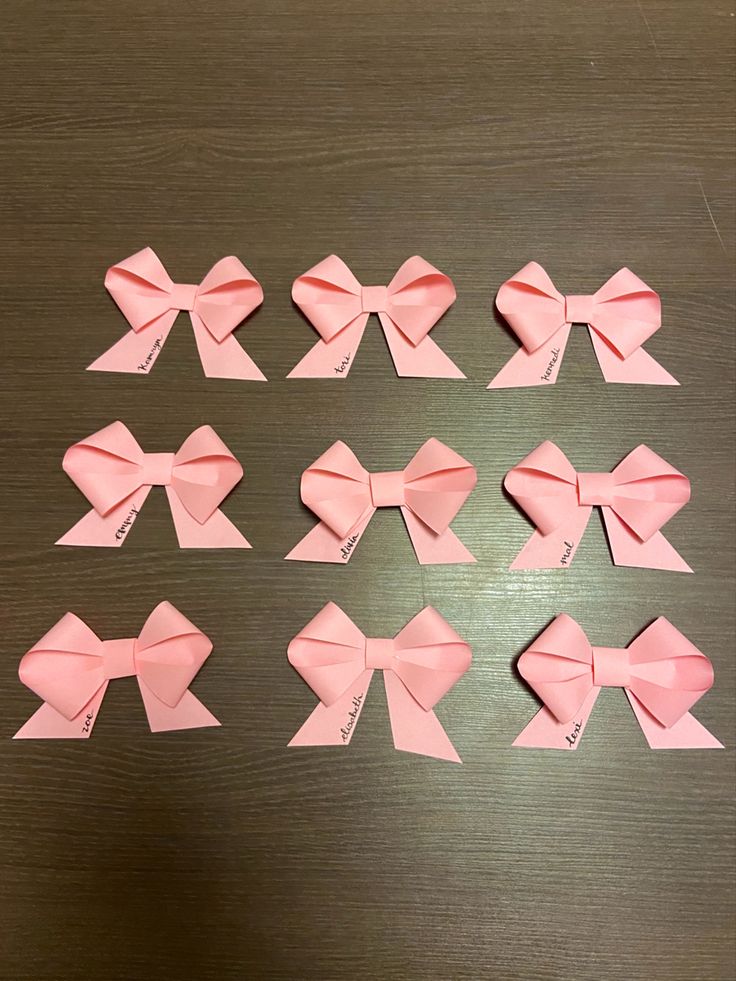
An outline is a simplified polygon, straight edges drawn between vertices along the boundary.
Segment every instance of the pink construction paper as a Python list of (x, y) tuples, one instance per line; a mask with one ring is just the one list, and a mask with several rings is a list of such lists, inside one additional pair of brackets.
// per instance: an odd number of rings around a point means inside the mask
[(553, 442), (545, 441), (507, 473), (503, 486), (538, 528), (512, 563), (510, 569), (565, 568), (571, 565), (594, 506), (600, 505), (614, 563), (625, 566), (684, 572), (693, 571), (659, 530), (690, 500), (690, 481), (645, 445), (641, 445), (628, 454), (610, 473), (578, 473), (561, 450)]
[(264, 375), (232, 335), (237, 326), (263, 302), (263, 292), (259, 283), (235, 255), (218, 260), (199, 285), (173, 283), (154, 251), (147, 247), (110, 268), (105, 276), (105, 285), (131, 327), (130, 331), (90, 365), (87, 370), (148, 374), (156, 360), (180, 311), (188, 311), (204, 373), (208, 377), (266, 381)]
[(137, 518), (152, 487), (158, 485), (165, 487), (179, 544), (183, 548), (251, 548), (250, 544), (218, 507), (243, 476), (242, 466), (211, 427), (201, 426), (189, 436), (176, 453), (145, 453), (124, 424), (118, 421), (70, 447), (64, 456), (63, 469), (92, 505), (92, 509), (57, 541), (57, 545), (121, 547)]
[(370, 473), (364, 469), (351, 449), (343, 441), (337, 441), (302, 474), (301, 499), (321, 521), (287, 554), (286, 559), (347, 564), (377, 508), (387, 506), (399, 506), (420, 565), (475, 562), (474, 557), (448, 527), (477, 483), (476, 469), (458, 454), (435, 438), (430, 438), (418, 451), (403, 471)]
[(218, 721), (189, 690), (189, 686), (213, 648), (210, 639), (169, 603), (164, 601), (155, 608), (146, 621), (138, 637), (103, 641), (76, 615), (68, 613), (22, 658), (19, 669), (20, 680), (45, 702), (15, 735), (16, 739), (85, 739), (90, 737), (110, 681), (122, 677), (136, 676), (151, 731), (158, 732), (221, 725)]
[(640, 346), (661, 326), (661, 304), (659, 296), (627, 268), (620, 269), (593, 296), (560, 294), (544, 269), (537, 262), (530, 262), (500, 287), (495, 304), (523, 346), (495, 376), (487, 388), (529, 387), (555, 383), (573, 323), (587, 324), (599, 364), (606, 382), (662, 385), (678, 385), (678, 381)]
[(432, 709), (471, 666), (471, 649), (433, 607), (427, 605), (393, 638), (367, 638), (337, 604), (330, 602), (291, 641), (288, 648), (288, 660), (321, 701), (290, 742), (288, 746), (348, 745), (354, 733), (375, 671), (382, 670), (395, 749), (460, 763), (460, 758)]
[(591, 646), (582, 628), (568, 614), (559, 614), (520, 658), (517, 666), (520, 673), (544, 704), (512, 745), (526, 748), (577, 749), (594, 706), (602, 687), (622, 687), (625, 692), (649, 746), (653, 749), (723, 749), (722, 744), (689, 713), (689, 709), (712, 687), (714, 677), (711, 662), (664, 617), (658, 618), (624, 649)]
[(335, 255), (330, 255), (295, 280), (292, 289), (293, 300), (320, 335), (320, 339), (289, 374), (288, 378), (346, 378), (355, 359), (370, 313), (377, 313), (398, 375), (404, 377), (465, 378), (464, 374), (428, 336), (429, 332), (455, 300), (456, 294), (451, 280), (421, 257), (415, 256), (405, 261), (387, 286), (362, 286), (342, 259)]

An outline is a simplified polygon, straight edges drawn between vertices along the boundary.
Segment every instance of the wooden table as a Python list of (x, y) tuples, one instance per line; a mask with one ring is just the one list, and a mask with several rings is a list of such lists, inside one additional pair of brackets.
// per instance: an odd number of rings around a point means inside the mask
[[(621, 691), (604, 691), (579, 751), (567, 755), (509, 748), (539, 704), (514, 671), (515, 658), (558, 611), (570, 612), (599, 644), (623, 646), (654, 616), (666, 615), (713, 660), (717, 680), (694, 714), (734, 747), (733, 325), (733, 9), (725, 0), (391, 2), (387, 0), (33, 3), (5, 0), (0, 16), (3, 399), (3, 570), (0, 777), (0, 976), (6, 981), (223, 981), (227, 979), (627, 979), (686, 981), (734, 978), (733, 752), (649, 752)], [(432, 603), (474, 647), (474, 666), (437, 710), (465, 762), (456, 767), (393, 750), (381, 682), (376, 682), (349, 749), (288, 750), (285, 745), (317, 701), (286, 661), (286, 643), (327, 600), (335, 600), (368, 635), (393, 635), (423, 604)], [(131, 636), (165, 597), (212, 637), (216, 650), (192, 686), (223, 727), (151, 736), (133, 678), (114, 683), (90, 742), (14, 742), (9, 738), (39, 702), (16, 678), (19, 658), (68, 609), (106, 638)], [(666, 534), (696, 570), (692, 576), (613, 567), (597, 516), (569, 571), (507, 572), (530, 528), (500, 488), (506, 470), (546, 437), (556, 440), (581, 470), (606, 470), (642, 441), (691, 477), (694, 499), (669, 525)], [(253, 551), (179, 551), (162, 491), (154, 491), (123, 549), (56, 549), (52, 543), (86, 510), (83, 498), (59, 468), (66, 446), (117, 419), (124, 420), (147, 451), (171, 451), (199, 424), (210, 423), (244, 464), (245, 477), (223, 509), (253, 543)], [(378, 514), (348, 567), (287, 563), (282, 557), (314, 523), (298, 497), (299, 475), (335, 438), (346, 439), (368, 469), (398, 469), (433, 434), (477, 465), (480, 483), (453, 526), (479, 559), (476, 566), (419, 567), (396, 510)], [(583, 328), (575, 329), (556, 387), (490, 392), (484, 386), (517, 347), (491, 307), (498, 285), (534, 257), (566, 293), (590, 293), (625, 264), (662, 294), (664, 327), (646, 346), (682, 383), (680, 388), (605, 385)], [(347, 381), (286, 381), (284, 377), (317, 337), (289, 299), (294, 277), (333, 251), (366, 283), (385, 283), (405, 258), (418, 252), (453, 278), (459, 299), (431, 335), (468, 375), (467, 382), (397, 379), (374, 317)], [(178, 282), (198, 282), (218, 257), (237, 254), (263, 283), (267, 299), (236, 335), (270, 378), (268, 385), (204, 379), (184, 315), (149, 377), (83, 371), (126, 330), (102, 284), (106, 267), (148, 244)]]

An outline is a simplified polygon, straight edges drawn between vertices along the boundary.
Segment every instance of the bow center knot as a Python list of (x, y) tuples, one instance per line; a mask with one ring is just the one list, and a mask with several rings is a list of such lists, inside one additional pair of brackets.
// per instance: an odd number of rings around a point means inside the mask
[(197, 296), (198, 286), (193, 284), (174, 284), (170, 297), (171, 308), (183, 311), (192, 311), (195, 305), (195, 301)]
[(395, 646), (394, 639), (374, 638), (366, 638), (365, 647), (365, 665), (366, 669), (388, 670), (392, 668), (395, 655)]
[(394, 472), (383, 472), (371, 473), (369, 477), (371, 497), (373, 506), (377, 508), (385, 506), (401, 506), (405, 504), (404, 483), (404, 472), (399, 470)]
[(577, 478), (578, 497), (580, 505), (591, 506), (612, 506), (615, 488), (614, 477), (612, 473), (578, 473)]
[(108, 640), (102, 642), (103, 665), (106, 679), (112, 679), (133, 676), (137, 674), (135, 662), (135, 652), (136, 638), (127, 638), (125, 639)]
[(600, 647), (592, 647), (593, 659), (593, 682), (595, 686), (602, 687), (606, 686), (613, 687), (628, 687), (630, 680), (630, 666), (629, 653), (627, 649)]
[(362, 286), (361, 290), (362, 308), (362, 313), (373, 313), (384, 312), (387, 304), (388, 287), (384, 286)]
[(172, 471), (175, 453), (145, 453), (142, 466), (141, 483), (148, 485), (161, 485), (165, 486), (171, 484), (172, 476)]
[(565, 297), (565, 319), (566, 323), (580, 323), (589, 324), (592, 315), (594, 303), (594, 297), (591, 295), (571, 295)]

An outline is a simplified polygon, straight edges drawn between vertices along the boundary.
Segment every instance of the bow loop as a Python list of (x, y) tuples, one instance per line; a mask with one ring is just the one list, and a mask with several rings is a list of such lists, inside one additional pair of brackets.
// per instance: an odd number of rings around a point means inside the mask
[(425, 337), (456, 299), (456, 293), (452, 280), (420, 256), (413, 256), (402, 264), (388, 286), (388, 302), (386, 311), (403, 335), (416, 347)]
[(364, 469), (351, 449), (343, 441), (337, 441), (304, 472), (301, 479), (301, 498), (305, 505), (336, 534), (344, 538), (371, 504), (369, 472)]
[(427, 606), (421, 611), (399, 632), (394, 641), (395, 654), (393, 668), (415, 700), (427, 711), (431, 710), (469, 669), (471, 661), (471, 648), (433, 607)]
[(97, 513), (104, 516), (141, 486), (145, 454), (126, 426), (121, 421), (117, 421), (72, 446), (66, 451), (62, 464), (63, 469), (93, 507)]
[(565, 297), (559, 293), (543, 267), (535, 262), (529, 262), (514, 276), (501, 285), (496, 298), (497, 308), (528, 352), (536, 351), (565, 324)]
[(566, 614), (560, 614), (552, 622), (520, 657), (517, 666), (520, 674), (561, 724), (569, 722), (579, 710), (593, 687), (592, 664), (592, 648), (583, 630), (575, 620)]
[(172, 485), (189, 514), (201, 523), (209, 519), (243, 476), (242, 466), (213, 429), (206, 425), (194, 431), (184, 442), (174, 457), (172, 472)]
[(67, 719), (71, 719), (79, 713), (105, 681), (102, 642), (92, 630), (79, 618), (71, 613), (67, 613), (22, 657), (19, 668), (19, 675), (21, 682)]
[(261, 285), (237, 257), (229, 256), (218, 261), (207, 274), (198, 288), (194, 308), (209, 332), (217, 341), (221, 341), (228, 335), (263, 302), (264, 295)]
[(292, 299), (326, 342), (330, 340), (363, 313), (362, 286), (341, 258), (334, 254), (327, 257), (296, 279), (292, 287)]
[(331, 705), (343, 695), (362, 673), (365, 667), (365, 636), (341, 608), (331, 601), (291, 640), (287, 652), (288, 660), (324, 705)]
[(690, 499), (690, 480), (648, 447), (642, 444), (626, 456), (612, 471), (616, 487), (612, 508), (616, 513), (642, 541), (647, 541), (665, 525)]
[(138, 675), (164, 704), (172, 707), (178, 704), (194, 678), (212, 651), (212, 644), (209, 638), (193, 624), (169, 602), (163, 601), (152, 612), (147, 619), (139, 636), (136, 646), (136, 666)]
[(138, 332), (171, 308), (171, 296), (174, 285), (159, 258), (151, 248), (147, 247), (109, 268), (105, 277), (105, 286), (133, 330)]
[(617, 272), (595, 293), (589, 321), (590, 326), (606, 340), (620, 358), (627, 359), (650, 338), (661, 326), (661, 302), (658, 294), (650, 288), (630, 270), (624, 267)]
[(576, 509), (578, 503), (577, 482), (577, 473), (565, 454), (552, 441), (545, 441), (508, 472), (504, 480), (504, 487), (543, 535), (549, 534), (562, 524), (567, 514)]
[(433, 436), (420, 448), (404, 471), (406, 505), (435, 533), (440, 534), (446, 530), (465, 502), (477, 483), (477, 474), (475, 469), (467, 460)]

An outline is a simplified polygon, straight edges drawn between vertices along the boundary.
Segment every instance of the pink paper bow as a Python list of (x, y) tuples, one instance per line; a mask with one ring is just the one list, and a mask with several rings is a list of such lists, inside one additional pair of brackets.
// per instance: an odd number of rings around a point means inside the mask
[(351, 449), (343, 441), (337, 441), (303, 473), (301, 481), (301, 499), (321, 521), (295, 547), (285, 558), (293, 560), (344, 563), (350, 559), (360, 538), (378, 507), (399, 506), (420, 565), (475, 562), (474, 557), (448, 527), (478, 481), (475, 468), (451, 449), (432, 437), (419, 450), (404, 471), (370, 473), (364, 469)]
[(560, 614), (519, 658), (518, 670), (545, 705), (514, 742), (515, 746), (558, 749), (576, 749), (602, 686), (623, 688), (651, 749), (723, 748), (721, 743), (687, 711), (713, 686), (713, 670), (710, 661), (664, 617), (658, 618), (625, 649), (593, 647), (577, 622), (566, 614)]
[(522, 347), (491, 381), (488, 388), (524, 387), (555, 383), (573, 322), (587, 324), (597, 358), (606, 382), (663, 385), (679, 385), (677, 381), (640, 346), (662, 326), (660, 297), (627, 268), (620, 269), (592, 296), (564, 296), (558, 292), (545, 270), (537, 262), (530, 262), (499, 288), (495, 305), (521, 341)]
[(22, 658), (19, 669), (20, 680), (45, 702), (16, 734), (14, 738), (54, 738), (85, 739), (90, 736), (110, 679), (136, 676), (151, 731), (156, 732), (221, 725), (218, 721), (189, 690), (190, 684), (212, 650), (210, 639), (165, 600), (152, 611), (138, 637), (103, 641), (76, 615), (68, 613)]
[(292, 299), (322, 337), (289, 374), (288, 378), (345, 378), (350, 371), (371, 312), (377, 313), (398, 375), (406, 377), (465, 378), (464, 374), (427, 335), (457, 296), (451, 280), (421, 257), (415, 256), (404, 262), (388, 286), (362, 286), (341, 258), (331, 254), (294, 281)]
[(199, 285), (173, 283), (154, 250), (147, 247), (108, 269), (104, 283), (132, 329), (87, 368), (91, 370), (147, 374), (153, 366), (180, 311), (188, 311), (205, 376), (210, 377), (266, 381), (265, 376), (243, 349), (233, 335), (235, 328), (263, 302), (263, 292), (259, 283), (235, 255), (218, 260)]
[(183, 548), (250, 548), (249, 543), (218, 507), (243, 476), (242, 466), (210, 426), (199, 427), (185, 441), (176, 453), (144, 453), (126, 426), (118, 420), (70, 447), (64, 456), (63, 469), (93, 506), (92, 510), (71, 528), (56, 544), (63, 545), (119, 547), (123, 544), (152, 487), (156, 485), (165, 486), (179, 544)]
[(618, 565), (684, 572), (693, 571), (659, 531), (690, 499), (690, 481), (645, 445), (640, 445), (630, 453), (609, 473), (578, 473), (561, 450), (553, 442), (545, 441), (506, 474), (504, 487), (538, 528), (509, 568), (520, 569), (567, 567), (571, 564), (594, 507), (601, 507), (614, 563)]
[(288, 646), (288, 660), (321, 701), (288, 746), (347, 745), (352, 738), (375, 670), (382, 670), (394, 745), (398, 749), (459, 763), (461, 760), (433, 711), (434, 706), (467, 671), (471, 661), (471, 649), (433, 607), (427, 606), (410, 621), (394, 639), (367, 638), (337, 605), (330, 602), (297, 635)]

